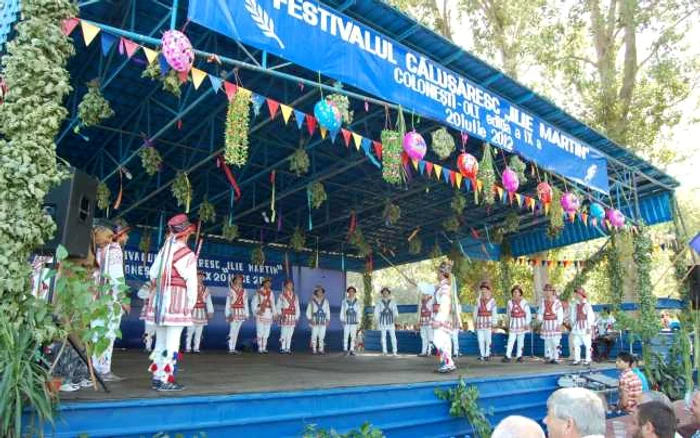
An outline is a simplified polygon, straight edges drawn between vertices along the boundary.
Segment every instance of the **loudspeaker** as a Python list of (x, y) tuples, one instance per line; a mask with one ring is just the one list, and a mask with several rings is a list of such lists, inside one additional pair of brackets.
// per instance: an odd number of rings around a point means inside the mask
[(71, 169), (72, 176), (53, 189), (47, 194), (43, 207), (44, 211), (51, 217), (57, 225), (57, 230), (53, 239), (45, 243), (41, 251), (52, 254), (60, 244), (66, 248), (70, 256), (82, 258), (87, 257), (91, 242), (91, 233), (93, 224), (94, 210), (96, 204), (97, 180), (82, 171), (75, 169)]
[(700, 309), (700, 265), (695, 265), (689, 268), (691, 270), (687, 277), (688, 286), (690, 290), (689, 293), (689, 300), (691, 301), (691, 305), (694, 310)]

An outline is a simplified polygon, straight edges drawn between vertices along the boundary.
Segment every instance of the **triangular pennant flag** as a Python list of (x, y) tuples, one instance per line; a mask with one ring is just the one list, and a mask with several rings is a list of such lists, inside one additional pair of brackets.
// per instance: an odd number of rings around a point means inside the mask
[(441, 177), (442, 171), (442, 166), (437, 164), (435, 164), (433, 165), (435, 172), (435, 174), (438, 179)]
[(428, 177), (432, 176), (433, 168), (434, 166), (432, 162), (427, 162), (426, 160), (426, 168), (428, 176)]
[(544, 205), (544, 207), (545, 215), (549, 215), (550, 204), (551, 203), (547, 202)]
[(123, 46), (128, 58), (134, 57), (133, 56), (140, 46), (136, 43), (132, 41), (125, 38), (122, 38), (120, 42)]
[(573, 223), (575, 220), (575, 216), (576, 216), (575, 212), (570, 212), (568, 216), (569, 216), (569, 221)]
[(449, 169), (444, 169), (442, 173), (443, 178), (446, 184), (449, 184), (450, 180), (449, 173)]
[(182, 84), (186, 83), (188, 79), (188, 75), (189, 75), (187, 71), (183, 71), (177, 73), (179, 79)]
[(498, 196), (499, 199), (502, 199), (504, 194), (504, 189), (502, 187), (498, 186), (496, 186), (496, 189)]
[(472, 189), (472, 180), (470, 179), (466, 179), (464, 180), (465, 184), (465, 188), (467, 191), (471, 191)]
[(541, 260), (540, 262), (541, 266), (546, 266), (547, 262), (546, 260)]
[(362, 142), (362, 136), (361, 136), (358, 134), (353, 132), (352, 135), (355, 145), (355, 146), (358, 151), (360, 147)]
[(450, 170), (449, 173), (449, 179), (452, 186), (454, 187), (455, 185), (456, 176), (454, 171)]
[(327, 129), (325, 127), (321, 126), (319, 128), (322, 139), (325, 139), (327, 134)]
[(331, 140), (334, 145), (336, 140), (336, 139), (340, 130), (339, 129), (335, 129), (337, 130), (330, 131)]
[(279, 108), (280, 104), (279, 102), (273, 99), (269, 98), (266, 99), (266, 100), (270, 115), (270, 119), (274, 119)]
[(411, 161), (415, 170), (418, 170), (418, 160), (414, 159), (411, 159)]
[(425, 161), (421, 160), (419, 162), (419, 170), (422, 176), (423, 173), (424, 175), (426, 165)]
[(75, 28), (79, 23), (79, 19), (77, 18), (71, 18), (62, 21), (61, 26), (62, 33), (67, 36), (68, 36), (72, 33)]
[(382, 160), (383, 145), (379, 142), (378, 141), (374, 141), (373, 144), (374, 150), (376, 155), (379, 160)]
[(587, 227), (588, 224), (588, 214), (582, 212), (581, 217), (582, 220)]
[(160, 72), (161, 77), (165, 77), (168, 72), (169, 72), (170, 68), (170, 66), (165, 58), (161, 53), (158, 57), (158, 60), (161, 74)]
[(212, 74), (208, 75), (213, 88), (216, 94), (220, 90), (223, 82), (223, 79), (220, 78)]
[(255, 116), (259, 115), (263, 104), (265, 103), (266, 99), (265, 97), (256, 93), (253, 93), (249, 91), (248, 92), (244, 91), (245, 89), (242, 87), (238, 87), (242, 93), (243, 91), (245, 96), (249, 92), (251, 93), (251, 101), (253, 105), (253, 109)]
[(307, 123), (307, 127), (309, 134), (309, 135), (313, 135), (316, 127), (317, 122), (315, 118), (315, 117), (312, 116), (306, 113), (305, 118)]
[(193, 83), (195, 89), (198, 89), (205, 78), (206, 78), (207, 74), (203, 71), (196, 68), (191, 68), (191, 72)]
[(559, 266), (559, 267), (563, 265), (563, 263), (560, 259), (558, 262), (557, 260), (557, 266)]
[(289, 120), (293, 110), (291, 107), (283, 104), (281, 104), (280, 107), (283, 117), (285, 124), (287, 124)]
[(101, 29), (85, 21), (81, 21), (82, 32), (84, 40), (86, 46), (89, 46), (94, 39), (100, 31)]
[(155, 51), (146, 47), (142, 47), (144, 53), (150, 65), (156, 58), (158, 54), (159, 53)]
[(522, 202), (523, 198), (521, 194), (515, 194), (516, 201), (519, 207), (522, 207)]
[(463, 175), (459, 172), (453, 172), (455, 173), (455, 177), (456, 183), (458, 189), (461, 188), (462, 181), (463, 179)]
[(529, 198), (529, 202), (531, 211), (535, 211), (536, 202), (534, 198)]
[(352, 134), (351, 132), (344, 128), (341, 128), (341, 131), (345, 144), (346, 147), (349, 147), (350, 141)]
[(305, 113), (301, 111), (297, 110), (294, 110), (294, 114), (298, 129), (302, 129), (301, 128), (305, 119)]
[(569, 260), (565, 260), (564, 263), (564, 267), (567, 268), (571, 265), (571, 261)]
[(547, 260), (547, 265), (548, 267), (552, 266), (553, 262), (552, 260)]
[(477, 180), (476, 184), (478, 193), (483, 191), (483, 182), (481, 180)]
[(102, 52), (103, 56), (107, 56), (114, 43), (115, 43), (117, 39), (114, 35), (104, 32), (102, 32), (101, 37), (101, 44)]
[(237, 85), (233, 83), (226, 81), (224, 81), (224, 90), (228, 100), (231, 101), (235, 95), (237, 91)]

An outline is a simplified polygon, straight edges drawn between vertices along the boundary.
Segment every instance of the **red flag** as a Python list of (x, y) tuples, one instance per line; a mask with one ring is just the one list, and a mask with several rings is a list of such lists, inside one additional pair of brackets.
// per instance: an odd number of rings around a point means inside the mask
[(270, 118), (273, 119), (275, 116), (279, 108), (280, 103), (279, 102), (269, 98), (266, 99), (270, 114)]
[(140, 46), (136, 43), (132, 41), (125, 38), (121, 38), (121, 43), (123, 46), (128, 57), (129, 58), (131, 58)]
[(218, 155), (216, 161), (217, 168), (221, 168), (224, 172), (230, 184), (233, 188), (235, 193), (235, 199), (239, 199), (241, 195), (240, 189), (235, 178), (221, 155)]
[(228, 99), (230, 102), (235, 95), (237, 91), (237, 85), (227, 81), (224, 82), (224, 88)]
[(352, 133), (348, 130), (344, 128), (342, 128), (341, 131), (347, 149), (348, 146), (349, 148), (350, 140)]
[(432, 174), (433, 164), (432, 162), (426, 161), (425, 160), (426, 166), (426, 170), (428, 175), (430, 175)]
[(314, 117), (308, 114), (306, 116), (307, 128), (310, 135), (313, 135), (316, 127), (317, 121)]
[(67, 36), (70, 35), (79, 23), (79, 19), (77, 18), (71, 18), (62, 21), (61, 26), (62, 33)]
[(383, 146), (380, 142), (376, 141), (374, 141), (373, 144), (375, 152), (375, 153), (380, 161), (382, 158)]
[(188, 79), (189, 72), (188, 71), (184, 71), (182, 72), (178, 72), (178, 77), (180, 81), (180, 83), (186, 83)]
[(449, 178), (452, 186), (454, 187), (455, 183), (455, 172), (451, 170), (449, 170)]

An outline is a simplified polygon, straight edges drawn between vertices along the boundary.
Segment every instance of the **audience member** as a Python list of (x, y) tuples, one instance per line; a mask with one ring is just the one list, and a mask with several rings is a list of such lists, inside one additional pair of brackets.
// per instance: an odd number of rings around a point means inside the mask
[(635, 411), (631, 429), (631, 434), (632, 438), (674, 438), (677, 421), (673, 409), (660, 401), (653, 401), (639, 405)]
[(693, 417), (693, 423), (682, 427), (678, 429), (679, 434), (684, 438), (700, 438), (700, 391), (696, 391), (693, 396), (690, 404), (689, 410)]
[(647, 377), (645, 375), (641, 370), (639, 366), (639, 356), (635, 355), (634, 356), (634, 362), (632, 370), (640, 379), (642, 383), (642, 391), (645, 392), (650, 391), (650, 388)]
[(634, 356), (625, 352), (621, 352), (618, 356), (616, 363), (617, 368), (621, 371), (619, 382), (619, 402), (618, 406), (620, 410), (627, 412), (632, 412), (638, 402), (638, 398), (642, 393), (642, 381), (632, 369), (634, 362)]
[(585, 388), (564, 388), (554, 392), (547, 401), (547, 415), (544, 421), (550, 438), (604, 438), (606, 428), (604, 404), (597, 394)]
[(493, 431), (491, 438), (545, 438), (544, 432), (538, 423), (528, 418), (520, 416), (509, 416), (502, 420)]

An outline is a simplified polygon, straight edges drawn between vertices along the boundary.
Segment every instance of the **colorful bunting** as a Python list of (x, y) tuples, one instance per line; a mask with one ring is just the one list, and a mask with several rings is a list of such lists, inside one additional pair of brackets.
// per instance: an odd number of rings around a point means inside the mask
[(89, 46), (94, 39), (99, 33), (101, 29), (91, 24), (81, 20), (81, 25), (84, 41), (86, 46)]
[(217, 94), (220, 89), (221, 89), (223, 81), (221, 78), (217, 77), (214, 75), (209, 75), (209, 77), (212, 87)]
[(442, 166), (437, 164), (433, 164), (433, 167), (435, 171), (435, 174), (438, 179), (441, 177), (442, 171)]
[(231, 101), (237, 92), (237, 85), (227, 81), (224, 81), (224, 90), (227, 97), (228, 101)]
[(270, 115), (270, 119), (274, 119), (281, 103), (271, 98), (267, 98), (266, 100)]
[(327, 129), (325, 127), (321, 126), (319, 128), (322, 139), (325, 139), (327, 134)]
[(121, 38), (120, 43), (127, 55), (128, 58), (130, 59), (141, 46), (134, 42), (125, 38)]
[(71, 18), (62, 21), (61, 26), (62, 33), (67, 36), (69, 36), (77, 26), (78, 25), (80, 20), (77, 18)]
[(424, 174), (426, 165), (426, 162), (422, 160), (420, 160), (419, 163), (419, 170), (422, 176)]
[(291, 116), (292, 112), (293, 111), (291, 107), (283, 104), (281, 104), (280, 107), (283, 117), (285, 124), (288, 124), (288, 122)]
[(416, 159), (411, 159), (411, 161), (415, 170), (418, 171), (418, 160)]
[(349, 147), (350, 141), (352, 135), (350, 131), (344, 128), (341, 128), (341, 132), (343, 137), (346, 148)]
[(362, 142), (362, 136), (361, 136), (358, 134), (353, 132), (352, 135), (355, 145), (355, 146), (358, 151), (360, 147)]
[(108, 33), (103, 32), (101, 35), (101, 45), (103, 56), (107, 56), (112, 47), (116, 41), (117, 39), (115, 36)]
[(307, 123), (307, 127), (308, 131), (311, 136), (313, 135), (316, 127), (317, 121), (313, 116), (307, 114), (305, 117)]
[(380, 142), (376, 141), (373, 141), (373, 146), (378, 159), (382, 161), (383, 146)]
[(192, 79), (195, 90), (197, 90), (206, 77), (207, 73), (203, 71), (196, 68), (192, 68), (191, 71)]
[(153, 50), (146, 47), (142, 47), (142, 48), (147, 59), (149, 63), (149, 64), (154, 62), (158, 55), (158, 52)]
[(462, 184), (463, 176), (460, 172), (454, 172), (455, 176), (456, 184), (458, 189), (460, 189)]
[(301, 111), (297, 110), (294, 110), (294, 115), (297, 125), (298, 129), (302, 129), (303, 123), (305, 119), (305, 113)]

